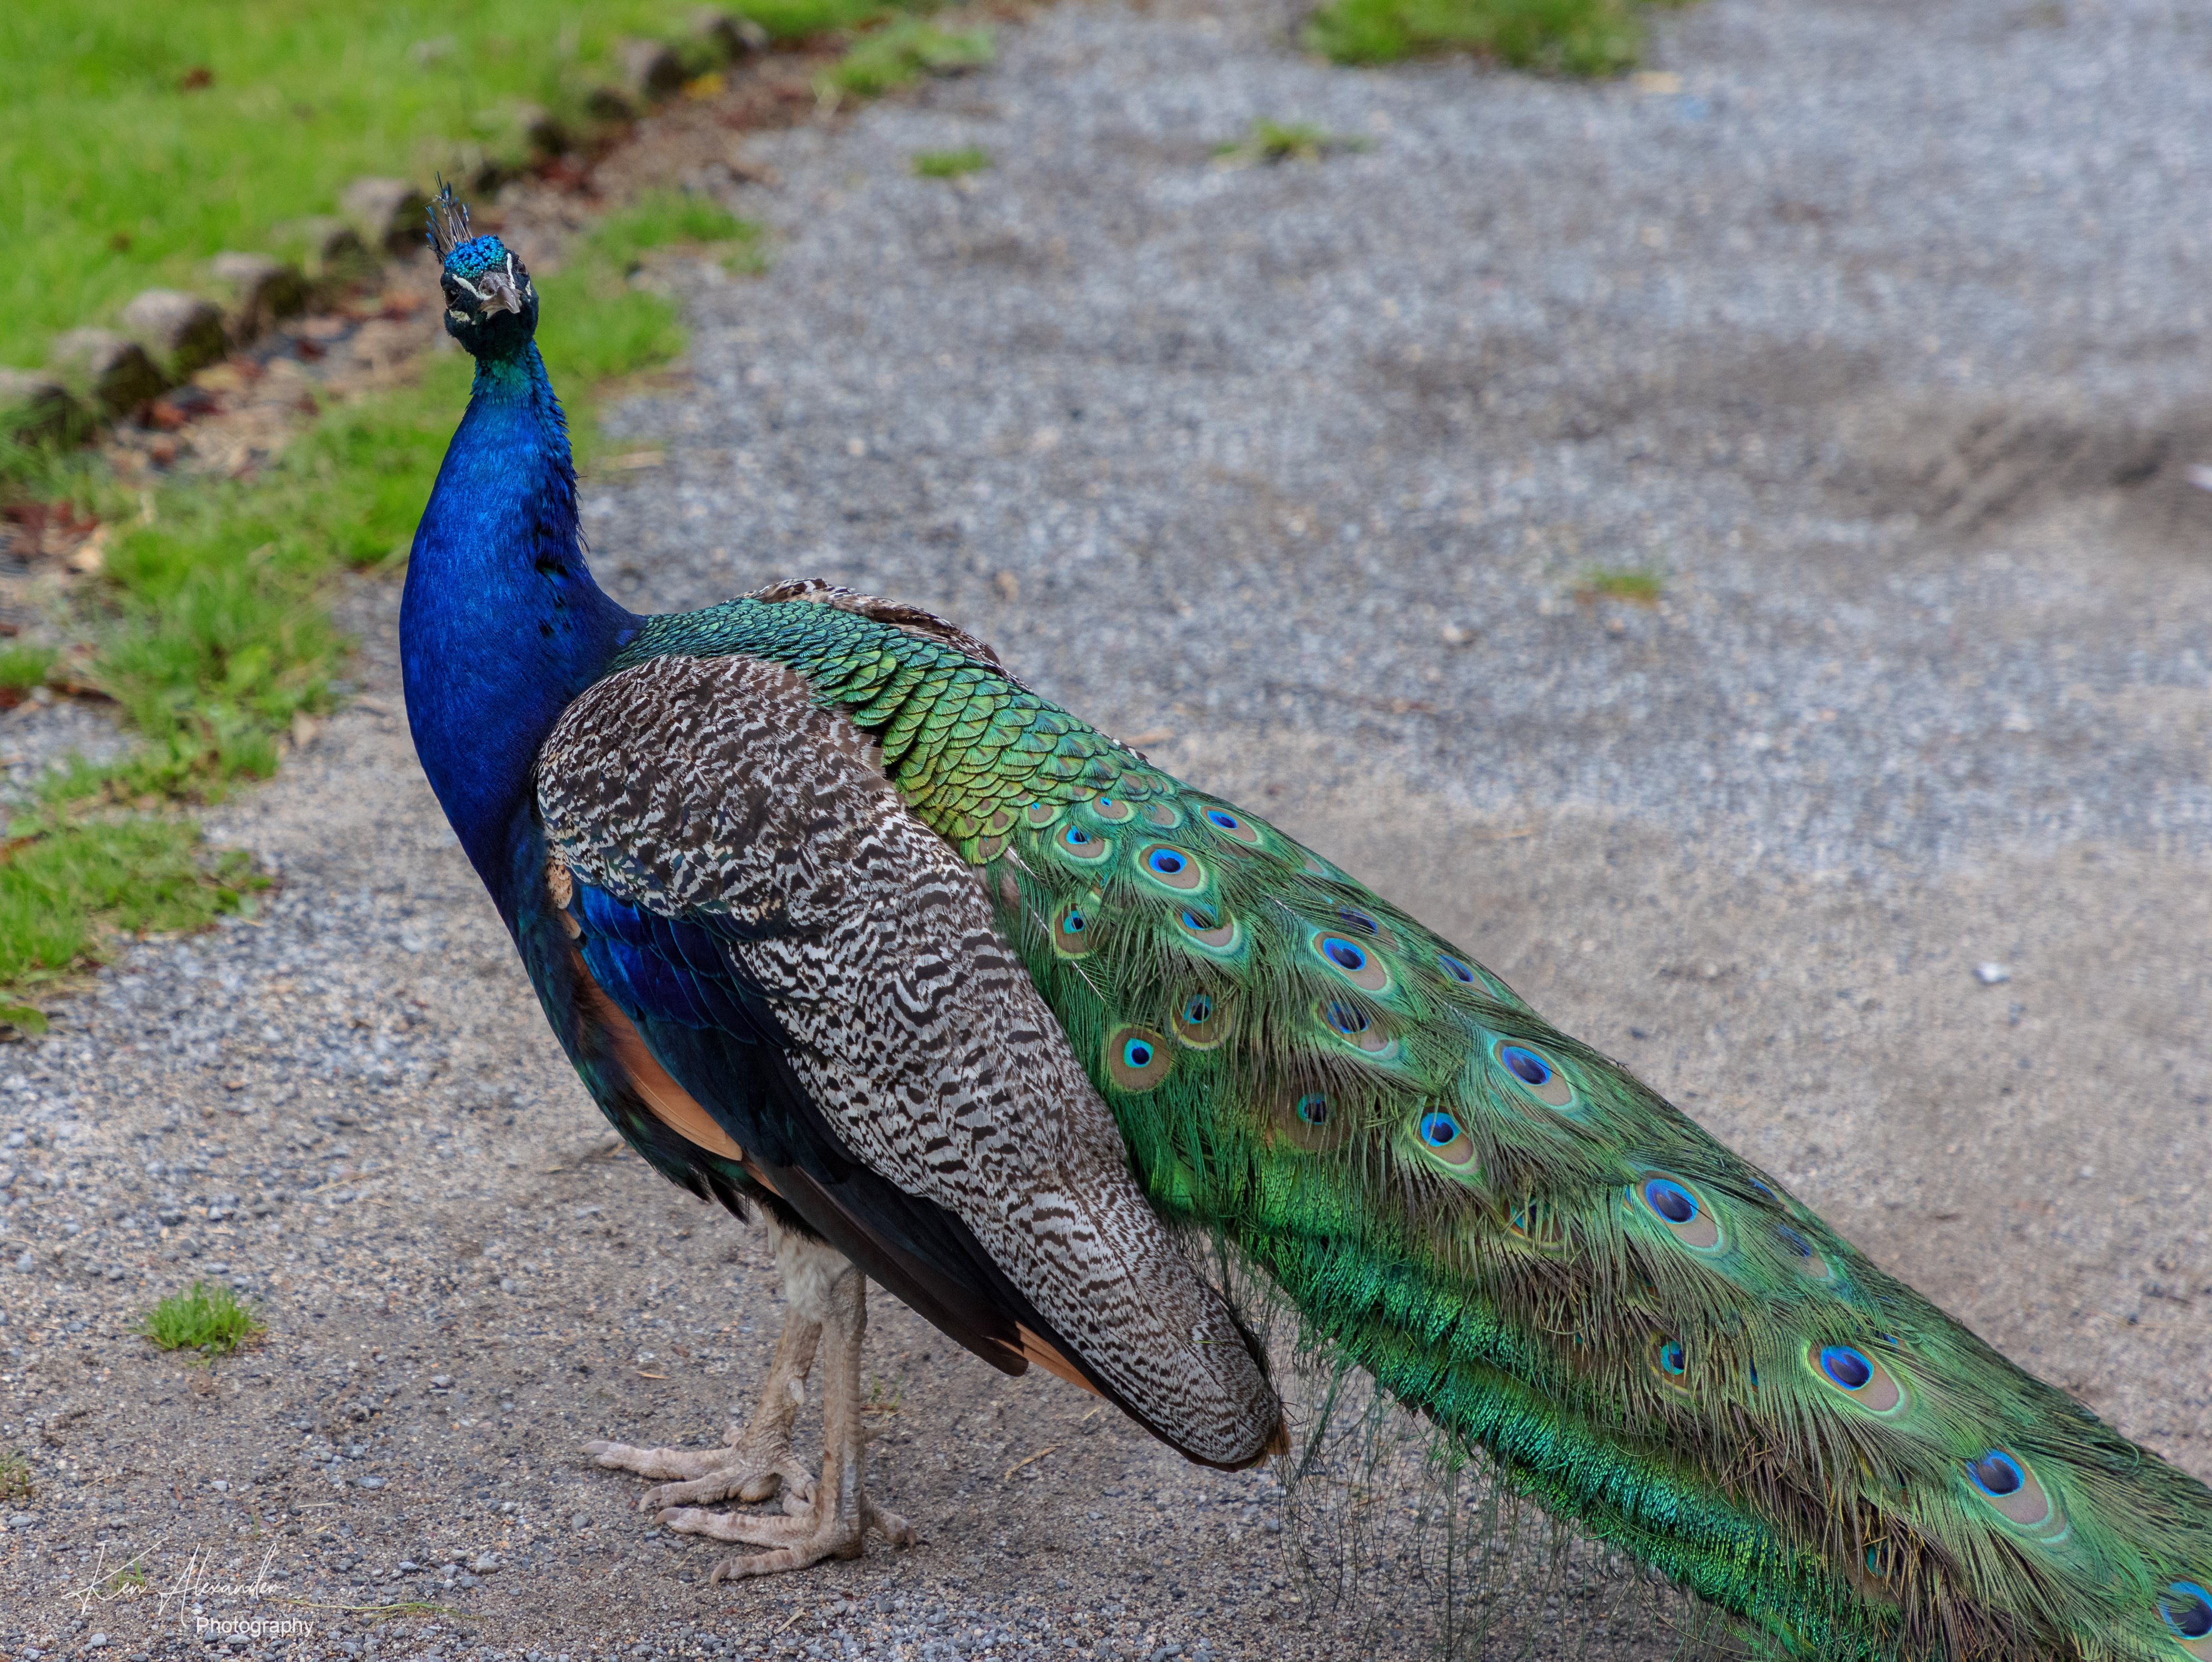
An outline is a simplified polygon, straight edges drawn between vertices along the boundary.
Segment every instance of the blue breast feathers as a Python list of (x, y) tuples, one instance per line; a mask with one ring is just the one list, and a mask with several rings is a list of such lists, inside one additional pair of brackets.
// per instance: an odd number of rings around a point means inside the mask
[(720, 1030), (747, 1043), (787, 1043), (757, 986), (748, 979), (732, 955), (736, 940), (718, 929), (711, 917), (667, 918), (641, 910), (599, 889), (580, 883), (575, 888), (574, 911), (585, 931), (580, 943), (587, 969), (617, 1006), (640, 1024), (668, 1021), (690, 1028)]

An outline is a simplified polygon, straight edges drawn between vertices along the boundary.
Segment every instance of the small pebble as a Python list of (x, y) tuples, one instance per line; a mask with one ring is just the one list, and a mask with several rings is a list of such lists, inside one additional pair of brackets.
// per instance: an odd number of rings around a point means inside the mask
[(1978, 981), (1984, 986), (1992, 986), (2008, 982), (2011, 978), (2011, 971), (2008, 966), (1994, 961), (1984, 961), (1977, 966), (1974, 973)]

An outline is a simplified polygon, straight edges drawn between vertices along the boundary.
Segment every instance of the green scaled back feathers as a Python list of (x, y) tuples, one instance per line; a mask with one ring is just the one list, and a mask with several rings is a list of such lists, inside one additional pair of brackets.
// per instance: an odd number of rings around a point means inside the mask
[(1022, 687), (950, 630), (937, 637), (839, 606), (752, 600), (653, 622), (615, 667), (665, 653), (748, 654), (787, 664), (870, 733), (911, 808), (980, 869), (1001, 925), (1118, 1119), (1140, 1180), (1164, 1216), (1217, 1234), (1273, 1279), (1310, 1328), (1458, 1440), (1480, 1447), (1543, 1502), (1741, 1618), (1772, 1653), (1824, 1657), (2212, 1659), (2212, 1494), (2004, 1359), (1870, 1261), (1616, 1064), (1553, 1029), (1475, 961), (1250, 814), (1194, 792)]

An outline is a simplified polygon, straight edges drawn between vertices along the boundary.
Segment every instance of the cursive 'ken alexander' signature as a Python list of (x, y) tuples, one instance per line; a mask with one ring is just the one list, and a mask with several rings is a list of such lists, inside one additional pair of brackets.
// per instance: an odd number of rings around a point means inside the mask
[(278, 1595), (283, 1590), (268, 1579), (275, 1549), (272, 1544), (251, 1581), (203, 1580), (204, 1549), (195, 1547), (173, 1581), (163, 1587), (150, 1585), (143, 1566), (147, 1553), (137, 1553), (110, 1570), (106, 1562), (107, 1543), (99, 1543), (93, 1576), (62, 1595), (65, 1600), (76, 1602), (81, 1614), (88, 1614), (93, 1604), (148, 1598), (154, 1599), (158, 1614), (166, 1615), (173, 1603), (183, 1605), (197, 1599), (212, 1597), (260, 1598)]

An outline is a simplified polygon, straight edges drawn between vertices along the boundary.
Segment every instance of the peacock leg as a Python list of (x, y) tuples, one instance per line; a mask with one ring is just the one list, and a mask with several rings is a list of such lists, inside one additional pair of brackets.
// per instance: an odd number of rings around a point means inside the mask
[(818, 1306), (823, 1294), (849, 1265), (833, 1250), (779, 1227), (772, 1216), (765, 1217), (784, 1281), (787, 1313), (769, 1371), (750, 1422), (742, 1428), (733, 1424), (726, 1447), (709, 1450), (647, 1448), (607, 1441), (592, 1441), (585, 1449), (599, 1465), (667, 1480), (646, 1491), (639, 1504), (644, 1511), (727, 1501), (763, 1502), (782, 1492), (787, 1510), (804, 1509), (812, 1500), (816, 1478), (793, 1451), (792, 1434), (823, 1330)]
[(789, 1517), (712, 1512), (682, 1507), (661, 1512), (659, 1521), (670, 1530), (769, 1549), (758, 1554), (732, 1555), (716, 1568), (714, 1579), (722, 1580), (803, 1568), (830, 1557), (858, 1558), (871, 1530), (897, 1545), (912, 1545), (916, 1536), (904, 1519), (876, 1506), (863, 1489), (866, 1435), (860, 1414), (860, 1359), (866, 1325), (866, 1283), (860, 1273), (846, 1264), (842, 1275), (822, 1290), (819, 1317), (825, 1333), (823, 1388), (824, 1448), (823, 1469), (810, 1506), (800, 1511), (787, 1501)]

